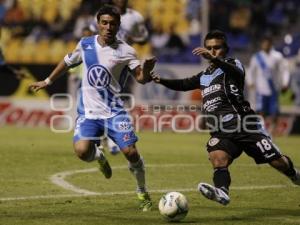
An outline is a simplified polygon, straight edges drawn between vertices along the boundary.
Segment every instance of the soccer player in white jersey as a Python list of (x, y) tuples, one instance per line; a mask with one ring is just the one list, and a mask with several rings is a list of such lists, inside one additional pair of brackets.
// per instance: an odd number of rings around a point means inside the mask
[(264, 36), (261, 42), (261, 50), (254, 54), (251, 59), (249, 67), (248, 75), (246, 78), (247, 83), (251, 89), (255, 89), (256, 95), (256, 111), (265, 117), (270, 117), (272, 122), (270, 132), (273, 128), (272, 126), (276, 126), (276, 121), (279, 114), (279, 95), (281, 90), (285, 91), (288, 87), (290, 78), (290, 75), (287, 61), (285, 59), (281, 53), (273, 48), (272, 37), (268, 36)]
[(121, 18), (121, 25), (119, 30), (117, 34), (117, 37), (122, 40), (123, 40), (129, 44), (140, 43), (142, 44), (146, 42), (149, 34), (146, 28), (144, 19), (142, 15), (137, 11), (128, 7), (128, 0), (112, 0), (112, 3), (120, 10)]
[[(142, 15), (138, 11), (128, 8), (128, 0), (112, 0), (112, 4), (118, 9), (121, 16), (121, 24), (119, 30), (117, 34), (117, 38), (124, 41), (128, 44), (131, 45), (135, 43), (144, 44), (147, 40), (149, 34), (146, 28), (144, 19)], [(119, 147), (113, 142), (114, 141), (107, 136), (107, 146), (109, 150), (112, 154), (116, 154), (120, 152)], [(132, 84), (132, 80), (129, 76), (127, 81), (126, 79), (126, 85), (125, 89), (129, 89)], [(90, 28), (93, 32), (97, 32), (97, 22), (91, 24)], [(103, 141), (106, 137), (102, 137)], [(105, 148), (102, 145), (101, 148)]]
[(44, 81), (35, 82), (30, 87), (36, 91), (48, 86), (71, 67), (83, 63), (84, 67), (84, 74), (78, 100), (78, 115), (73, 139), (75, 152), (80, 159), (87, 162), (98, 160), (101, 170), (107, 179), (113, 175), (110, 166), (102, 151), (97, 147), (100, 135), (107, 131), (108, 136), (116, 142), (129, 162), (129, 169), (135, 177), (137, 182), (137, 194), (140, 201), (140, 210), (147, 211), (151, 209), (152, 203), (146, 188), (145, 177), (144, 163), (135, 145), (137, 138), (135, 134), (128, 114), (123, 107), (123, 103), (119, 97), (128, 67), (136, 80), (140, 83), (145, 84), (151, 80), (150, 75), (155, 65), (155, 58), (146, 59), (142, 68), (136, 56), (135, 50), (124, 42), (117, 39), (116, 34), (120, 25), (120, 14), (113, 6), (102, 6), (97, 14), (97, 18), (99, 31), (98, 35), (82, 38), (73, 52), (65, 56), (64, 58)]

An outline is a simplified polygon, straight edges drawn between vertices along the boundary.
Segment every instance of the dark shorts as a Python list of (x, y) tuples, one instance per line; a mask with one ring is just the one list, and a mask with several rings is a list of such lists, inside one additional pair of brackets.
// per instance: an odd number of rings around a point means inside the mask
[(253, 158), (257, 164), (267, 163), (277, 159), (281, 158), (282, 155), (278, 147), (272, 142), (271, 138), (261, 133), (238, 133), (234, 134), (228, 135), (223, 135), (213, 134), (207, 144), (207, 151), (210, 152), (217, 150), (222, 150), (226, 152), (234, 159), (240, 156), (244, 152), (249, 156)]

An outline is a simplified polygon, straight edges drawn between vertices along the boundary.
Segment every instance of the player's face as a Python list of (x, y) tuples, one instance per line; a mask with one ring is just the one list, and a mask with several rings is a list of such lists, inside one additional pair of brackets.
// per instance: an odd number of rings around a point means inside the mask
[(267, 52), (269, 52), (271, 50), (272, 46), (272, 42), (268, 40), (263, 40), (261, 44), (261, 49)]
[(119, 21), (114, 17), (110, 15), (101, 15), (98, 23), (99, 31), (99, 33), (102, 39), (107, 43), (114, 41), (114, 40), (119, 28)]
[(205, 41), (205, 47), (213, 56), (220, 57), (224, 58), (226, 55), (226, 50), (224, 46), (224, 41), (221, 39), (209, 39)]

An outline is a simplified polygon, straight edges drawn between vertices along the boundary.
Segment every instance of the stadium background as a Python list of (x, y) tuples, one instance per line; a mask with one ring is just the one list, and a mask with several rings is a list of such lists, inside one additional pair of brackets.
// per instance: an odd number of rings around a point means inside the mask
[[(299, 2), (295, 0), (280, 1), (230, 0), (222, 1), (214, 0), (210, 1), (188, 0), (166, 0), (162, 1), (154, 0), (130, 0), (129, 5), (140, 12), (144, 16), (150, 35), (148, 42), (143, 45), (133, 45), (142, 59), (153, 54), (158, 58), (157, 71), (169, 77), (183, 77), (195, 74), (206, 65), (199, 58), (192, 56), (191, 50), (201, 44), (201, 35), (206, 32), (208, 26), (211, 29), (217, 28), (225, 31), (228, 36), (228, 42), (231, 47), (230, 54), (239, 58), (247, 68), (251, 54), (259, 48), (259, 38), (266, 33), (272, 34), (275, 39), (275, 46), (288, 58), (291, 72), (297, 74), (300, 70), (297, 64), (300, 45), (300, 35)], [(56, 122), (65, 128), (66, 115), (74, 115), (73, 110), (64, 110), (65, 105), (69, 105), (69, 99), (59, 108), (51, 109), (49, 99), (53, 94), (68, 93), (69, 76), (63, 76), (46, 90), (34, 94), (28, 89), (28, 85), (34, 81), (44, 79), (64, 55), (73, 50), (81, 35), (81, 30), (91, 22), (98, 7), (108, 1), (94, 0), (76, 0), (72, 1), (64, 0), (0, 0), (0, 17), (2, 29), (2, 35), (1, 42), (6, 62), (14, 67), (19, 68), (26, 73), (26, 78), (19, 80), (7, 72), (2, 72), (0, 84), (0, 125), (37, 126), (49, 126), (53, 115), (62, 116), (61, 122), (58, 116)], [(133, 114), (143, 115), (149, 113), (153, 114), (153, 107), (149, 110), (143, 110), (143, 106), (147, 105), (154, 106), (169, 105), (169, 111), (162, 107), (159, 113), (154, 114), (158, 117), (166, 115), (188, 114), (195, 118), (195, 113), (188, 110), (179, 110), (173, 105), (197, 106), (201, 97), (198, 91), (186, 93), (178, 93), (150, 84), (141, 86), (134, 83), (135, 102), (137, 106), (133, 109)], [(282, 115), (279, 123), (283, 133), (298, 132), (299, 122), (298, 116), (299, 111), (292, 100), (291, 91), (281, 96), (282, 110)], [(153, 128), (152, 121), (140, 121), (142, 128)], [(157, 43), (157, 37), (169, 38), (169, 42)], [(189, 126), (189, 121), (180, 120), (179, 124), (183, 127)], [(58, 96), (59, 101), (64, 102), (64, 98)], [(209, 11), (204, 11), (203, 7), (208, 7)], [(250, 100), (252, 93), (248, 93)]]

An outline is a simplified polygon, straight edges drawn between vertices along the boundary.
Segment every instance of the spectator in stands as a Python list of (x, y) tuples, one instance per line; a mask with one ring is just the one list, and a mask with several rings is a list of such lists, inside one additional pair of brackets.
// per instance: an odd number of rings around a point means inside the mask
[(7, 9), (5, 5), (5, 0), (0, 0), (0, 23), (1, 25), (3, 20), (4, 20)]
[(25, 22), (26, 20), (25, 14), (22, 8), (19, 6), (18, 1), (15, 0), (13, 6), (7, 11), (5, 15), (4, 22), (7, 24), (13, 25), (17, 24), (21, 24)]
[(50, 34), (52, 38), (62, 38), (64, 34), (66, 25), (67, 25), (67, 21), (60, 15), (62, 14), (57, 14), (55, 18), (53, 23), (51, 24), (49, 24)]
[(271, 124), (270, 130), (271, 132), (276, 125), (276, 121), (279, 114), (279, 97), (280, 91), (286, 91), (288, 87), (289, 83), (290, 75), (287, 61), (285, 59), (281, 53), (277, 51), (273, 48), (273, 43), (271, 35), (265, 35), (261, 41), (261, 49), (252, 56), (250, 63), (248, 77), (247, 81), (251, 90), (255, 88), (256, 94), (256, 111), (265, 117), (269, 117), (271, 120)]
[(182, 38), (179, 34), (177, 34), (175, 30), (176, 26), (176, 24), (172, 24), (170, 27), (169, 38), (166, 44), (167, 49), (169, 54), (171, 54), (175, 55), (185, 50), (186, 48), (186, 46)]
[(25, 77), (25, 74), (20, 70), (14, 68), (8, 65), (5, 61), (3, 53), (1, 47), (1, 26), (0, 29), (0, 74), (2, 75), (6, 73), (14, 74), (17, 79), (21, 79)]
[(74, 30), (73, 29), (73, 34), (76, 39), (80, 39), (82, 36), (82, 30), (86, 27), (90, 25), (94, 21), (94, 17), (91, 15), (89, 13), (87, 9), (83, 9), (81, 12), (81, 13), (76, 20)]
[(164, 32), (163, 28), (161, 24), (157, 24), (157, 25), (153, 27), (153, 32), (151, 36), (150, 41), (152, 48), (153, 54), (157, 56), (161, 54), (164, 54), (166, 50), (165, 49), (167, 44), (170, 37), (170, 36), (168, 33)]

